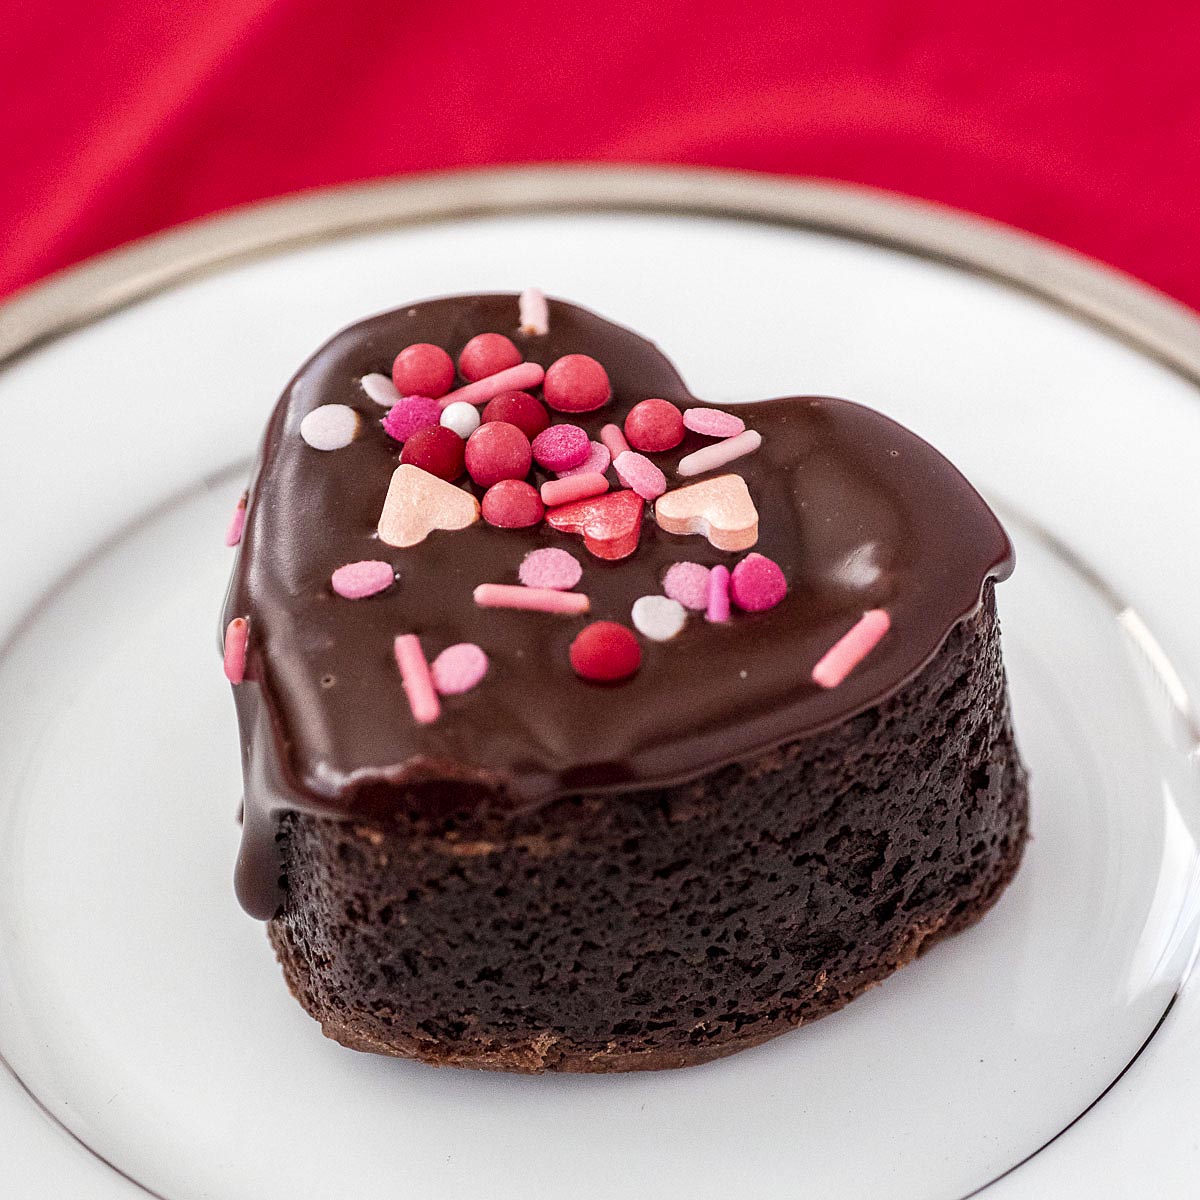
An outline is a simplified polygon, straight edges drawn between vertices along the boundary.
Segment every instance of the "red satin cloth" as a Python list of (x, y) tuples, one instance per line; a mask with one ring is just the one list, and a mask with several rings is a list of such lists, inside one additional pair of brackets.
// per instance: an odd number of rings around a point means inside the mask
[(462, 165), (569, 160), (697, 163), (854, 180), (938, 200), (1007, 221), (1109, 261), (1200, 308), (1200, 4), (1195, 0), (992, 0), (595, 0), (591, 3), (502, 0), (104, 0), (0, 1), (0, 293), (133, 237), (236, 204), (316, 185)]

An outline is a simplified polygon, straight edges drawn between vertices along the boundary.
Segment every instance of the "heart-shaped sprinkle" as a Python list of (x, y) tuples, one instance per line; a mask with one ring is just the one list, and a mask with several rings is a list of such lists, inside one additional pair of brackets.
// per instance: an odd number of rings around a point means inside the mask
[(704, 611), (707, 606), (707, 587), (710, 568), (696, 562), (680, 562), (674, 564), (666, 571), (663, 581), (663, 589), (667, 597), (677, 601), (686, 608), (695, 611)]
[(587, 549), (597, 557), (608, 560), (617, 560), (628, 556), (636, 549), (639, 540), (644, 503), (641, 497), (628, 489), (558, 507), (548, 512), (545, 519), (550, 526), (563, 532), (582, 534)]
[(779, 604), (787, 594), (787, 583), (782, 569), (772, 560), (758, 553), (751, 553), (738, 563), (731, 573), (730, 594), (734, 602), (744, 611), (753, 612), (765, 611)]
[(547, 547), (528, 552), (520, 566), (518, 574), (521, 584), (527, 587), (560, 590), (570, 590), (580, 581), (583, 571), (582, 565), (568, 552), (559, 548)]
[(588, 457), (582, 463), (577, 466), (556, 472), (559, 478), (568, 478), (578, 474), (605, 474), (612, 461), (612, 456), (608, 448), (601, 442), (591, 441)]
[(390, 587), (395, 579), (395, 573), (390, 563), (378, 560), (364, 560), (343, 565), (332, 572), (331, 585), (335, 593), (347, 599), (362, 599), (376, 594)]
[(443, 650), (430, 665), (430, 675), (436, 691), (441, 695), (457, 695), (469, 691), (479, 684), (488, 672), (489, 660), (482, 648), (473, 643), (458, 643)]
[(312, 448), (323, 451), (330, 451), (343, 448), (351, 443), (357, 434), (360, 422), (358, 414), (353, 408), (342, 404), (326, 404), (313, 409), (300, 422), (300, 436)]
[(715, 548), (727, 551), (742, 551), (754, 546), (758, 536), (758, 513), (743, 477), (735, 474), (727, 474), (667, 492), (655, 503), (655, 517), (658, 524), (665, 532), (678, 535), (703, 534)]
[(665, 476), (661, 470), (644, 455), (632, 450), (618, 454), (613, 463), (613, 468), (622, 483), (646, 500), (655, 500), (665, 492), (667, 485)]
[(643, 636), (655, 641), (667, 641), (674, 637), (683, 629), (687, 616), (685, 608), (677, 601), (661, 595), (646, 595), (636, 600), (632, 607), (632, 620), (635, 627)]
[(683, 423), (686, 428), (703, 436), (726, 438), (735, 436), (745, 431), (745, 424), (742, 418), (719, 409), (691, 408), (683, 412)]
[(403, 464), (394, 471), (380, 517), (378, 529), (380, 538), (385, 544), (403, 548), (418, 544), (435, 530), (457, 530), (465, 528), (476, 522), (480, 515), (480, 504), (470, 493), (415, 466)]

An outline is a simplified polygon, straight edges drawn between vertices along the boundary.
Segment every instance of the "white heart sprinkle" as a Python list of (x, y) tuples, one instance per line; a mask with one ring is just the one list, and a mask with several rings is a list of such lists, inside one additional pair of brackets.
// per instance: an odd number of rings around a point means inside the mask
[(400, 393), (388, 376), (378, 373), (373, 373), (363, 376), (360, 382), (364, 391), (371, 400), (385, 408), (390, 408), (401, 399)]
[(679, 602), (662, 595), (645, 595), (635, 601), (632, 607), (632, 620), (636, 629), (646, 637), (655, 641), (666, 641), (676, 636), (683, 628), (687, 618), (686, 610)]
[(456, 401), (449, 404), (441, 411), (440, 424), (450, 429), (464, 439), (468, 438), (480, 424), (481, 418), (479, 410), (473, 405), (464, 401)]
[(348, 406), (339, 404), (329, 404), (316, 407), (304, 417), (300, 426), (300, 434), (304, 441), (314, 449), (325, 451), (340, 449), (350, 444), (356, 436), (359, 425), (359, 417), (356, 411)]

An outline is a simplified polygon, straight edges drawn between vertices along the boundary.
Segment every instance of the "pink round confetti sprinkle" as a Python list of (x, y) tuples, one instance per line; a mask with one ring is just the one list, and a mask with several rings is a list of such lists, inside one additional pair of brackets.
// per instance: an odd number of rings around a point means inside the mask
[(677, 446), (683, 439), (685, 431), (681, 412), (674, 404), (662, 398), (651, 398), (638, 402), (628, 413), (624, 422), (624, 433), (631, 446), (636, 450), (651, 453), (665, 452)]
[(634, 626), (643, 636), (655, 641), (666, 641), (676, 636), (684, 627), (687, 617), (686, 610), (679, 602), (662, 595), (648, 595), (641, 597), (633, 603), (631, 615)]
[(350, 406), (339, 404), (325, 404), (312, 410), (301, 420), (300, 435), (309, 446), (320, 451), (331, 451), (343, 448), (351, 443), (357, 435), (360, 423), (358, 413)]
[(455, 374), (454, 362), (443, 348), (427, 343), (418, 343), (407, 347), (399, 353), (393, 363), (392, 374), (393, 383), (402, 396), (418, 395), (435, 398), (443, 396), (453, 385)]
[(574, 413), (592, 411), (605, 405), (611, 397), (611, 385), (605, 368), (595, 359), (583, 354), (569, 354), (556, 360), (546, 371), (543, 393), (546, 404), (557, 411)]
[(717, 468), (755, 451), (761, 446), (762, 440), (761, 434), (754, 430), (746, 430), (739, 434), (702, 448), (682, 458), (679, 462), (677, 469), (680, 476), (694, 476)]
[(620, 427), (611, 423), (603, 426), (600, 434), (601, 440), (610, 453), (611, 459), (616, 459), (621, 453), (628, 452), (631, 448)]
[(401, 399), (395, 403), (381, 422), (387, 435), (395, 441), (402, 443), (421, 430), (439, 424), (442, 411), (441, 405), (434, 399), (419, 395), (412, 395)]
[(532, 527), (540, 522), (544, 514), (544, 504), (536, 489), (526, 481), (518, 479), (505, 479), (497, 482), (487, 489), (481, 503), (481, 512), (484, 520), (493, 527), (515, 529)]
[(566, 591), (578, 584), (582, 576), (583, 567), (575, 557), (563, 549), (550, 547), (534, 550), (527, 554), (519, 567), (518, 576), (522, 585), (530, 588)]
[(687, 429), (704, 436), (723, 438), (736, 436), (745, 430), (745, 423), (740, 417), (719, 409), (691, 408), (683, 412), (683, 423)]
[(718, 623), (727, 622), (730, 618), (730, 602), (729, 589), (730, 571), (723, 565), (718, 565), (711, 568), (707, 583), (707, 599), (706, 618), (709, 622)]
[(813, 669), (812, 678), (820, 686), (827, 689), (837, 687), (875, 647), (890, 628), (890, 616), (885, 610), (877, 609), (868, 612), (826, 652)]
[(331, 585), (335, 593), (344, 598), (353, 600), (365, 598), (378, 593), (391, 586), (395, 579), (395, 574), (391, 564), (378, 560), (364, 560), (343, 565), (332, 572)]
[(480, 584), (474, 590), (473, 595), (477, 606), (491, 608), (501, 608), (559, 614), (576, 614), (587, 613), (591, 604), (586, 594), (555, 589), (545, 589), (522, 586), (497, 584)]
[(655, 500), (667, 490), (667, 483), (664, 473), (645, 456), (635, 451), (626, 451), (615, 458), (613, 466), (621, 482), (645, 500)]
[(416, 635), (406, 634), (395, 637), (394, 654), (413, 717), (419, 724), (427, 724), (436, 720), (440, 714), (440, 705), (426, 658)]
[(543, 483), (540, 490), (541, 499), (547, 507), (564, 504), (603, 494), (609, 490), (609, 484), (604, 475), (599, 473), (583, 473)]
[(522, 291), (519, 298), (519, 320), (521, 333), (532, 336), (545, 336), (549, 331), (549, 316), (547, 299), (541, 290), (533, 286)]
[(513, 342), (502, 334), (491, 332), (477, 335), (468, 341), (459, 355), (458, 368), (463, 378), (470, 382), (476, 382), (498, 372), (521, 364), (523, 356)]
[(679, 562), (674, 564), (666, 571), (663, 582), (663, 589), (665, 594), (693, 611), (703, 611), (707, 608), (708, 583), (710, 568), (696, 562)]
[(505, 479), (521, 480), (528, 473), (531, 463), (531, 448), (529, 440), (519, 428), (506, 422), (495, 421), (482, 424), (469, 436), (465, 448), (465, 466), (474, 482), (486, 489)]
[(480, 683), (488, 671), (489, 660), (482, 648), (473, 643), (458, 643), (443, 650), (430, 665), (430, 675), (436, 691), (442, 695), (459, 695), (471, 690)]
[(542, 383), (545, 373), (542, 367), (536, 363), (526, 362), (495, 373), (475, 382), (470, 383), (443, 397), (443, 405), (461, 401), (481, 405), (506, 392), (523, 390), (535, 387)]
[(244, 492), (240, 498), (231, 516), (225, 537), (225, 546), (230, 547), (237, 546), (240, 542), (245, 527), (248, 494)]
[(390, 408), (402, 398), (400, 393), (389, 376), (378, 373), (370, 373), (361, 378), (360, 383), (364, 392), (376, 403), (385, 408)]
[(748, 612), (765, 611), (777, 605), (785, 598), (788, 589), (786, 579), (782, 570), (774, 561), (758, 553), (750, 553), (733, 568), (730, 580), (730, 595), (739, 608)]
[(242, 617), (237, 617), (230, 621), (225, 632), (224, 643), (224, 673), (229, 682), (236, 685), (242, 683), (245, 677), (249, 631), (249, 619)]
[(591, 445), (586, 433), (582, 428), (569, 424), (556, 424), (546, 429), (535, 438), (532, 445), (534, 460), (547, 469), (555, 471), (565, 470), (581, 465), (588, 457)]
[(607, 447), (601, 442), (591, 441), (588, 456), (582, 463), (574, 467), (558, 471), (559, 478), (568, 478), (578, 474), (604, 474), (611, 464), (612, 458), (611, 454)]

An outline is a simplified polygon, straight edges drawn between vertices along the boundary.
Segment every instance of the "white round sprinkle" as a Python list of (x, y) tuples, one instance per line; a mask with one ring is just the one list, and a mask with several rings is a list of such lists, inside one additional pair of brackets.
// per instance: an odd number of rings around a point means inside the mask
[(400, 393), (388, 376), (378, 373), (364, 375), (360, 382), (364, 391), (371, 400), (385, 408), (390, 408), (401, 399)]
[(662, 595), (645, 595), (635, 601), (632, 607), (632, 620), (636, 629), (646, 637), (655, 641), (666, 641), (674, 637), (683, 629), (687, 616), (686, 610), (679, 602)]
[(356, 436), (359, 425), (358, 413), (347, 405), (329, 404), (316, 407), (304, 417), (300, 426), (300, 434), (304, 441), (315, 449), (325, 451), (340, 449), (350, 444)]
[(455, 401), (446, 406), (441, 413), (440, 424), (452, 430), (464, 439), (468, 438), (480, 424), (480, 413), (474, 405), (464, 401)]

